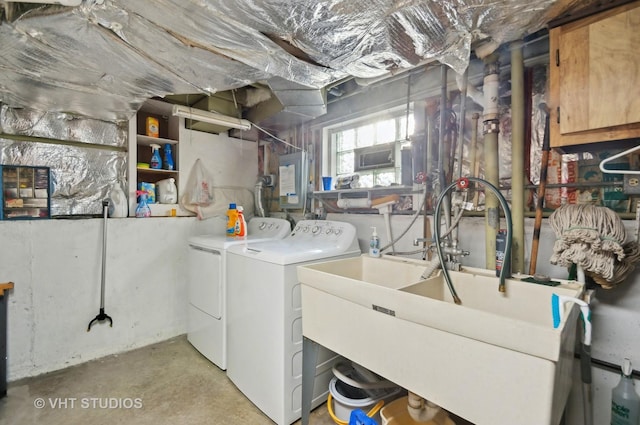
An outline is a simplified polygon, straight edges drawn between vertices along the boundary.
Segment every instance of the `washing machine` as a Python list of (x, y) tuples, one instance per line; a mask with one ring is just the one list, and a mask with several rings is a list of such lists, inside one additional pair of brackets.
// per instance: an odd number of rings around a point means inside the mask
[(268, 217), (254, 217), (247, 223), (247, 237), (241, 239), (229, 237), (224, 234), (195, 236), (188, 239), (189, 250), (188, 255), (188, 320), (187, 339), (197, 350), (221, 369), (225, 370), (227, 366), (226, 327), (227, 305), (226, 307), (227, 277), (226, 250), (230, 247), (236, 245), (249, 246), (254, 243), (280, 239), (290, 234), (291, 226), (287, 220)]
[[(228, 347), (227, 376), (252, 402), (278, 425), (289, 425), (301, 417), (302, 353), (302, 321), (300, 285), (297, 279), (297, 266), (307, 264), (361, 255), (354, 225), (342, 222), (305, 220), (299, 222), (289, 236), (279, 240), (229, 248), (227, 260), (229, 280), (227, 298), (229, 313), (227, 319)], [(312, 407), (317, 406), (326, 400), (333, 365), (338, 359), (336, 354), (324, 349), (318, 356)]]

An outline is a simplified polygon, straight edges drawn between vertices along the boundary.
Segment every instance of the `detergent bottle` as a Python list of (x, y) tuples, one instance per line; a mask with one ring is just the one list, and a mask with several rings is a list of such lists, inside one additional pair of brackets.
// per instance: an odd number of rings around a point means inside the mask
[(235, 225), (235, 236), (238, 237), (242, 238), (246, 237), (246, 222), (244, 217), (243, 208), (242, 206), (238, 206), (237, 209), (237, 217)]
[(174, 170), (175, 168), (172, 152), (171, 144), (168, 143), (164, 145), (164, 159), (163, 168), (167, 170)]
[(151, 212), (150, 208), (147, 203), (147, 191), (137, 191), (137, 195), (139, 196), (140, 202), (139, 202), (135, 212), (135, 216), (139, 218), (149, 217), (151, 216)]
[(160, 145), (156, 144), (150, 144), (151, 150), (152, 148), (152, 153), (150, 163), (150, 168), (153, 169), (161, 169), (162, 167), (162, 161), (159, 153)]
[(127, 199), (125, 194), (121, 187), (119, 182), (114, 182), (112, 185), (108, 196), (110, 200), (109, 204), (109, 208), (108, 212), (110, 217), (119, 217), (117, 218), (127, 217), (128, 211)]
[(235, 203), (230, 203), (229, 208), (227, 212), (227, 224), (226, 233), (228, 237), (235, 237), (235, 231), (236, 223), (238, 215), (238, 211)]

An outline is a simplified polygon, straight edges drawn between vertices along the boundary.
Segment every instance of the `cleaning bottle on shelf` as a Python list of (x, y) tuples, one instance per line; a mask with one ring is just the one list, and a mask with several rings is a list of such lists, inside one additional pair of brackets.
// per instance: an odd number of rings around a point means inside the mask
[(151, 212), (150, 208), (147, 203), (147, 191), (137, 191), (136, 195), (138, 195), (140, 200), (137, 207), (134, 215), (138, 218), (151, 217)]
[(228, 237), (235, 237), (235, 229), (238, 213), (237, 207), (235, 203), (230, 203), (229, 208), (227, 212), (227, 224), (226, 233)]
[(640, 398), (636, 392), (634, 386), (634, 382), (632, 376), (632, 369), (630, 359), (625, 358), (622, 368), (622, 375), (619, 384), (612, 390), (611, 415), (611, 425), (638, 425), (640, 416)]
[(371, 237), (369, 247), (369, 255), (373, 257), (380, 257), (380, 241), (379, 236), (378, 236), (376, 227), (372, 227), (373, 231)]
[(243, 208), (242, 206), (237, 206), (237, 217), (235, 227), (235, 236), (241, 238), (247, 237), (246, 236), (246, 222), (244, 217)]
[(159, 151), (160, 147), (160, 145), (156, 144), (150, 144), (151, 150), (152, 148), (152, 153), (150, 163), (150, 168), (153, 169), (161, 169), (162, 167), (162, 162)]
[(175, 168), (172, 152), (171, 144), (168, 143), (164, 145), (164, 159), (163, 168), (167, 170), (174, 170)]

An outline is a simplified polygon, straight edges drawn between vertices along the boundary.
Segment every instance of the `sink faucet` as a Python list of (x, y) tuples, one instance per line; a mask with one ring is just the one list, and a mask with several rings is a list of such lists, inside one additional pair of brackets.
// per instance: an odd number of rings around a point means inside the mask
[[(509, 207), (505, 199), (498, 189), (492, 184), (485, 180), (473, 177), (469, 177), (459, 179), (448, 186), (440, 194), (435, 207), (434, 216), (434, 239), (440, 242), (440, 217), (441, 205), (448, 191), (456, 187), (463, 190), (467, 189), (469, 181), (474, 181), (482, 184), (491, 190), (498, 199), (504, 211), (507, 227), (505, 254), (505, 258), (510, 258), (511, 254), (512, 238), (512, 221)], [(437, 252), (445, 280), (455, 303), (461, 305), (461, 301), (454, 288), (446, 265), (445, 255), (455, 255), (447, 252), (443, 248), (442, 243), (436, 243)], [(499, 277), (499, 292), (505, 292), (505, 278), (511, 275), (507, 267), (502, 267)], [(453, 247), (455, 252), (458, 251), (457, 246)]]
[[(443, 251), (444, 254), (456, 257), (459, 256), (466, 256), (470, 255), (470, 251), (464, 250), (458, 247), (458, 240), (448, 241), (441, 242)], [(434, 239), (420, 238), (415, 238), (413, 241), (413, 246), (420, 246), (418, 244), (428, 242), (432, 244), (428, 248), (431, 248), (435, 247)]]

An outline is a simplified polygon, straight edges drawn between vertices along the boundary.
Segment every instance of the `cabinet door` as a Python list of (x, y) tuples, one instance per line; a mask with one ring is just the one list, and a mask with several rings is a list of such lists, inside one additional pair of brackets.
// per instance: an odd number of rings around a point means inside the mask
[(640, 2), (636, 2), (551, 30), (550, 35), (550, 102), (552, 107), (551, 142), (554, 147), (630, 138), (640, 136), (640, 46)]

